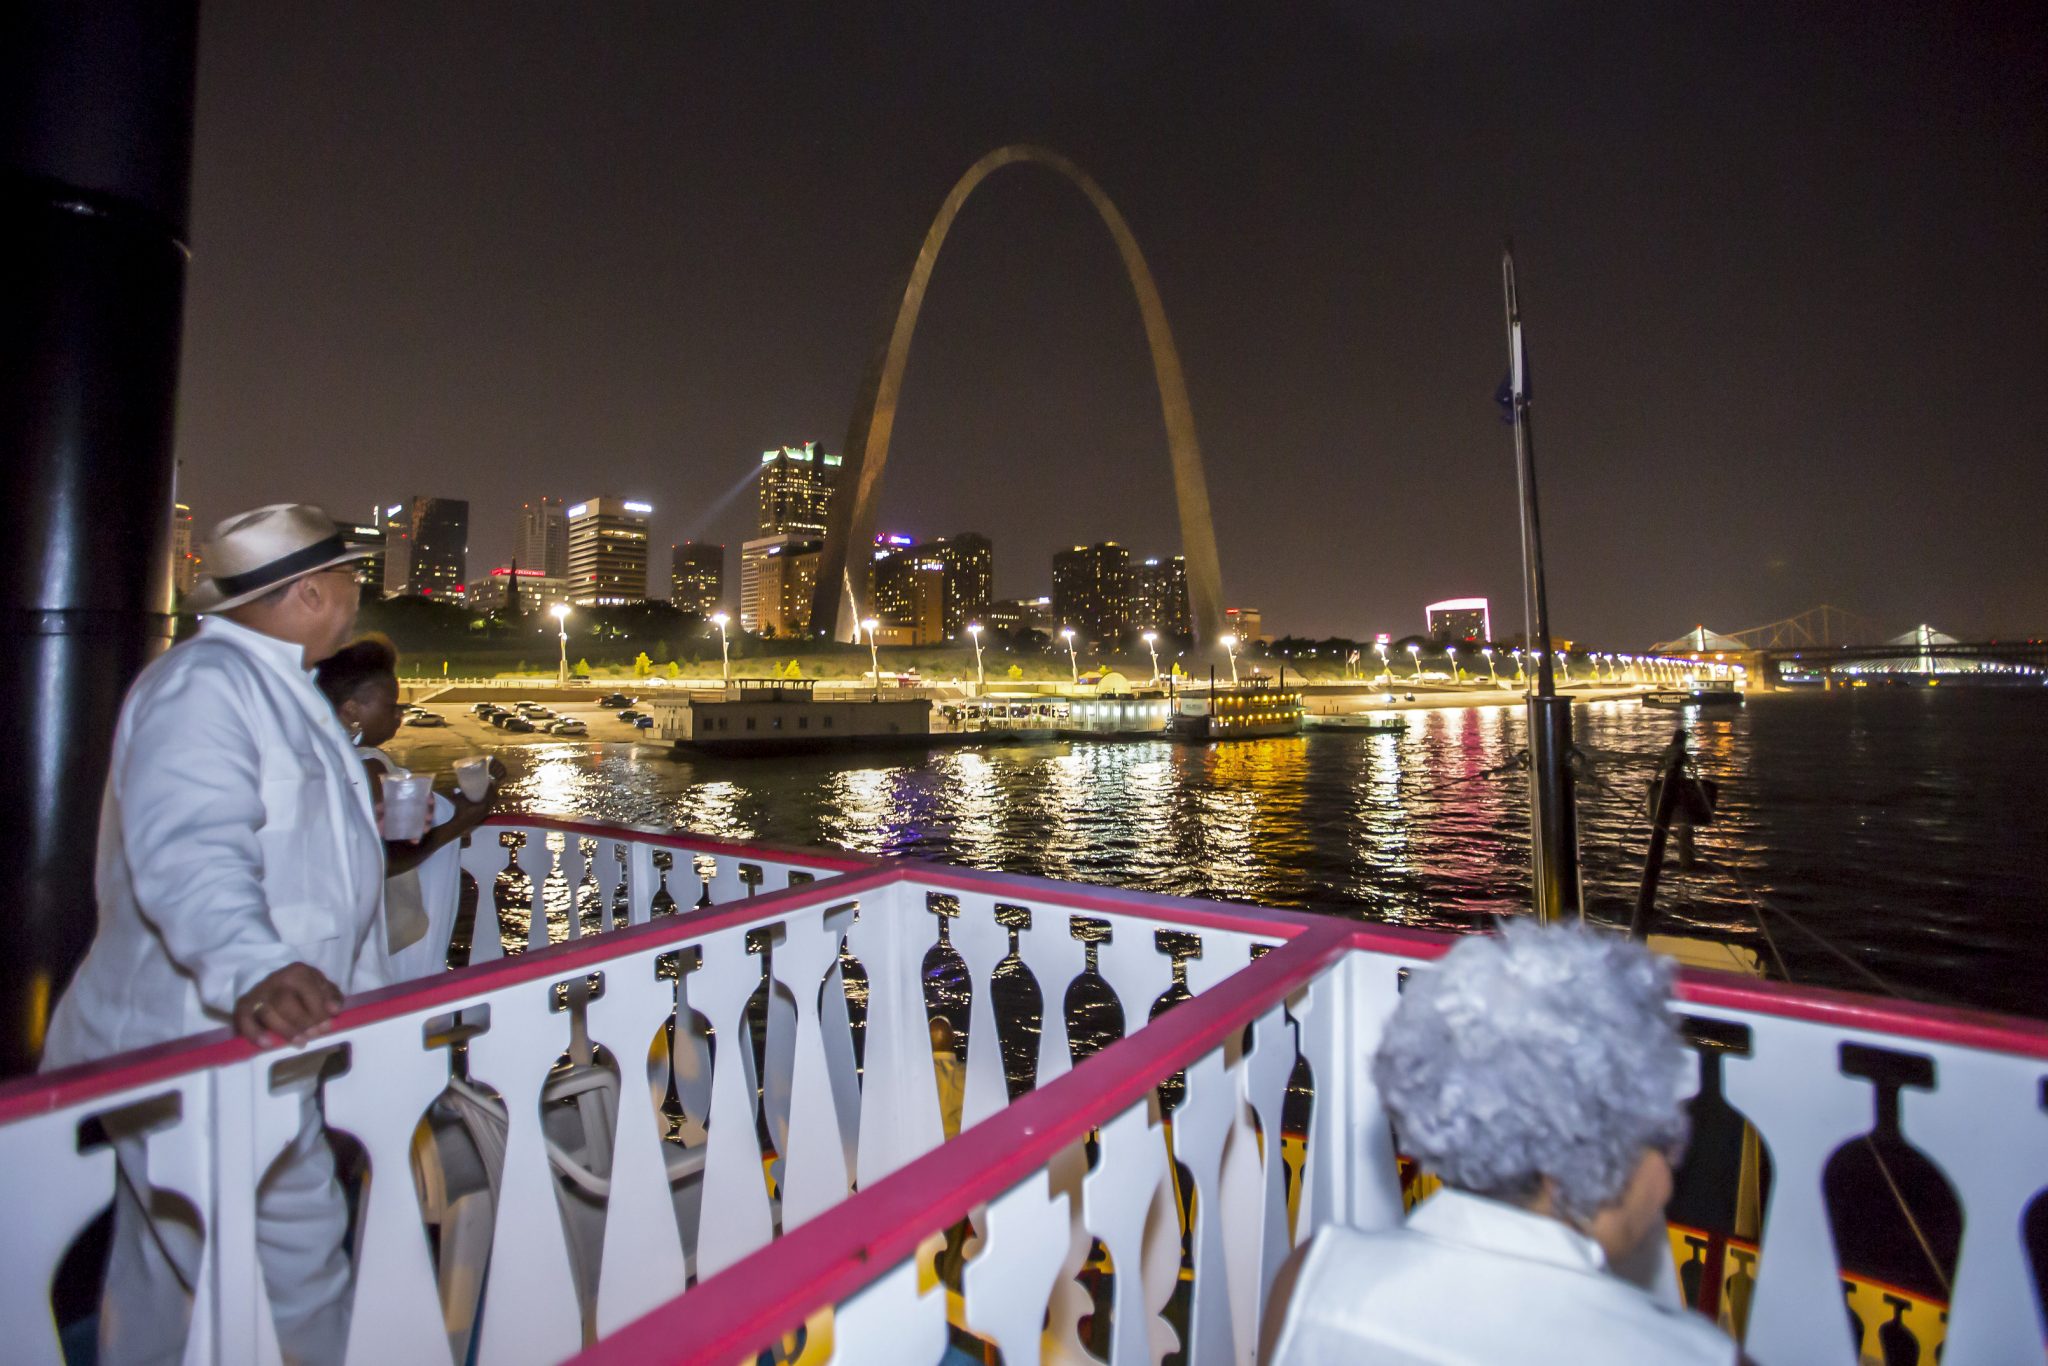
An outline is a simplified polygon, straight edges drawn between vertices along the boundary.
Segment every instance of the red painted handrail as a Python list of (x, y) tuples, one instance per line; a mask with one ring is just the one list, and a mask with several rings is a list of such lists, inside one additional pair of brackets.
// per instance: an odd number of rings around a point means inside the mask
[(641, 1366), (654, 1361), (682, 1366), (732, 1366), (803, 1323), (817, 1309), (842, 1302), (907, 1258), (931, 1232), (948, 1227), (1048, 1165), (1056, 1154), (1144, 1098), (1167, 1076), (1196, 1062), (1341, 959), (1352, 947), (1342, 922), (1309, 923), (1290, 941), (1087, 1059), (1085, 1063), (1020, 1097), (988, 1119), (612, 1334), (573, 1359), (585, 1366)]

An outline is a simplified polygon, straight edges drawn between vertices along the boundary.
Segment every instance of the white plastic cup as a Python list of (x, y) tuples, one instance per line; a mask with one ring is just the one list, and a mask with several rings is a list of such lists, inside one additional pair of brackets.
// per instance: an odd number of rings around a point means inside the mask
[(416, 841), (425, 835), (431, 813), (432, 779), (430, 775), (404, 774), (385, 777), (382, 785), (383, 803), (382, 835), (387, 841)]
[(490, 769), (490, 759), (486, 756), (474, 756), (455, 763), (454, 770), (458, 786), (468, 800), (473, 802), (482, 800), (490, 789), (493, 779)]

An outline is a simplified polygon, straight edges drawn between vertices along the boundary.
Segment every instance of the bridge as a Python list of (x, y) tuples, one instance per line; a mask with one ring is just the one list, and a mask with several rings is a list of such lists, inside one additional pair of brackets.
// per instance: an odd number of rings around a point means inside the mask
[(2037, 637), (2012, 640), (1964, 641), (1924, 623), (1894, 634), (1870, 617), (1828, 603), (1783, 619), (1738, 631), (1716, 632), (1701, 625), (1686, 634), (1653, 647), (1653, 654), (1699, 657), (1710, 655), (1743, 665), (1755, 677), (1775, 682), (1788, 673), (1815, 674), (1830, 682), (1835, 672), (1928, 675), (1941, 674), (2001, 674), (2048, 677), (2048, 639)]

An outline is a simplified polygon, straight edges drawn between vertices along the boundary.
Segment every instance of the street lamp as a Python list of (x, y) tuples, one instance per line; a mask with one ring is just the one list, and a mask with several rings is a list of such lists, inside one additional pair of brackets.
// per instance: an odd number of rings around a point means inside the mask
[(1420, 647), (1419, 643), (1409, 643), (1406, 648), (1410, 654), (1414, 669), (1415, 678), (1419, 681), (1421, 677), (1421, 671), (1419, 661)]
[(1239, 642), (1237, 636), (1233, 634), (1227, 634), (1221, 637), (1221, 642), (1225, 647), (1229, 657), (1232, 687), (1237, 687), (1239, 682), (1236, 664), (1235, 649)]
[(1562, 672), (1565, 684), (1569, 685), (1571, 681), (1568, 660), (1568, 652), (1560, 649), (1557, 653), (1557, 663)]
[(1161, 678), (1156, 646), (1159, 637), (1155, 631), (1147, 631), (1142, 634), (1141, 638), (1146, 645), (1150, 653), (1154, 671), (1152, 678), (1152, 685), (1157, 686)]
[(566, 686), (568, 682), (568, 667), (566, 657), (566, 620), (571, 610), (567, 603), (556, 603), (550, 608), (551, 615), (557, 620), (560, 649), (559, 685)]
[(1498, 684), (1497, 674), (1495, 670), (1494, 659), (1495, 651), (1491, 646), (1482, 647), (1481, 652), (1486, 661), (1489, 674), (1489, 681), (1494, 684)]
[(985, 691), (985, 672), (983, 664), (982, 624), (978, 622), (971, 622), (966, 627), (974, 644), (977, 672), (977, 696)]
[(726, 690), (730, 688), (729, 640), (727, 630), (730, 619), (728, 614), (722, 611), (713, 614), (711, 620), (719, 629), (721, 636), (722, 670), (722, 683)]
[(1523, 663), (1523, 651), (1520, 647), (1516, 647), (1511, 650), (1511, 654), (1515, 661), (1516, 667), (1516, 682), (1523, 682), (1525, 678)]
[(864, 618), (860, 623), (861, 629), (867, 632), (871, 655), (871, 678), (876, 700), (879, 696), (879, 664), (875, 633), (879, 622), (873, 618)]
[(1377, 641), (1374, 647), (1381, 660), (1381, 676), (1386, 682), (1391, 682), (1391, 669), (1388, 658), (1388, 647), (1386, 641)]
[(1452, 680), (1454, 684), (1462, 682), (1461, 673), (1456, 658), (1455, 647), (1447, 644), (1445, 650), (1447, 661), (1450, 665), (1452, 674)]
[(1078, 686), (1078, 664), (1075, 643), (1075, 630), (1070, 627), (1063, 627), (1059, 633), (1066, 644), (1070, 655), (1070, 667), (1073, 683)]

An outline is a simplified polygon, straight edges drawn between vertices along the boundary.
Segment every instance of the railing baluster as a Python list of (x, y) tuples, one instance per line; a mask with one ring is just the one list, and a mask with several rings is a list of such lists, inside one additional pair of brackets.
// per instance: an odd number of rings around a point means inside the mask
[[(9, 1233), (5, 1275), (0, 1275), (0, 1322), (14, 1326), (8, 1349), (26, 1366), (62, 1366), (64, 1359), (49, 1299), (51, 1274), (72, 1243), (116, 1190), (115, 1158), (111, 1146), (81, 1154), (77, 1147), (77, 1125), (89, 1111), (111, 1109), (140, 1098), (140, 1093), (114, 1101), (63, 1110), (0, 1127), (0, 1173), (36, 1174), (37, 1180), (9, 1181), (0, 1215)], [(195, 1117), (187, 1113), (181, 1123), (195, 1123)], [(43, 1325), (48, 1331), (31, 1331), (31, 1325)]]
[(1152, 1366), (1151, 1295), (1145, 1277), (1148, 1223), (1166, 1176), (1166, 1146), (1163, 1134), (1150, 1118), (1154, 1102), (1149, 1096), (1100, 1127), (1098, 1163), (1083, 1182), (1086, 1227), (1109, 1249), (1114, 1275), (1109, 1366)]
[(418, 1022), (401, 1018), (352, 1033), (349, 1039), (350, 1070), (325, 1085), (325, 1112), (329, 1126), (353, 1135), (365, 1148), (369, 1161), (368, 1201), (358, 1216), (362, 1232), (346, 1361), (352, 1366), (376, 1366), (416, 1355), (422, 1342), (445, 1341), (443, 1315), (411, 1170), (412, 1142), (423, 1113), (448, 1083), (446, 1055), (424, 1048)]
[(1395, 1228), (1404, 1218), (1397, 1162), (1392, 1148), (1386, 1111), (1368, 1071), (1385, 1021), (1399, 1000), (1396, 965), (1380, 957), (1351, 954), (1310, 985), (1298, 1017), (1302, 1023), (1302, 1048), (1312, 1069), (1314, 1090), (1297, 1244), (1323, 1224), (1334, 1222), (1363, 1229)]
[(653, 954), (643, 954), (606, 968), (604, 993), (587, 1006), (591, 1033), (601, 1041), (608, 1040), (620, 1071), (620, 1092), (605, 1218), (595, 1324), (600, 1338), (685, 1289), (688, 1280), (685, 1253), (672, 1202), (661, 1110), (667, 1068), (649, 1068), (650, 1049), (676, 1006), (676, 983), (656, 975)]
[(758, 960), (746, 952), (746, 930), (736, 928), (712, 934), (702, 942), (702, 967), (691, 976), (691, 1000), (708, 1016), (716, 1042), (701, 1218), (695, 1244), (699, 1279), (715, 1274), (768, 1242), (773, 1234), (773, 1221), (756, 1129), (757, 1097), (752, 1081), (751, 1044), (745, 1017), (746, 1005), (761, 979)]
[(660, 877), (653, 860), (655, 846), (643, 841), (633, 841), (628, 846), (627, 884), (628, 890), (628, 924), (634, 926), (650, 923), (652, 902), (660, 883)]
[(1745, 1342), (1746, 1351), (1763, 1366), (1853, 1366), (1856, 1356), (1842, 1311), (1838, 1268), (1823, 1196), (1823, 1168), (1835, 1150), (1868, 1127), (1872, 1114), (1869, 1084), (1842, 1076), (1837, 1062), (1841, 1031), (1790, 1020), (1748, 1017), (1753, 1032), (1750, 1056), (1724, 1058), (1724, 1091), (1730, 1103), (1745, 1113), (1769, 1149), (1773, 1175)]
[(464, 844), (460, 857), (462, 869), (469, 874), (476, 886), (476, 904), (471, 936), (469, 962), (473, 965), (503, 958), (502, 922), (497, 897), (497, 874), (506, 867), (505, 851), (498, 839), (507, 827), (486, 824)]
[(1232, 1321), (1239, 1357), (1248, 1360), (1256, 1345), (1258, 1329), (1275, 1275), (1289, 1251), (1285, 1164), (1282, 1153), (1282, 1118), (1287, 1084), (1297, 1058), (1294, 1026), (1279, 1005), (1262, 1015), (1253, 1028), (1253, 1042), (1236, 1074), (1243, 1090), (1225, 1157), (1222, 1197), (1228, 1234), (1225, 1243), (1232, 1297)]
[(917, 1259), (912, 1257), (842, 1304), (835, 1317), (832, 1366), (936, 1366), (947, 1351), (946, 1296), (942, 1287), (920, 1295)]
[(1929, 1094), (1910, 1087), (1900, 1090), (1901, 1130), (1943, 1168), (1963, 1201), (1964, 1225), (1942, 1358), (1943, 1366), (1994, 1366), (2040, 1358), (2045, 1333), (2020, 1228), (2021, 1217), (2044, 1183), (2042, 1153), (2048, 1153), (2048, 1112), (2042, 1108), (2048, 1073), (2030, 1074), (2007, 1057), (1943, 1048), (1937, 1052), (1937, 1088)]
[(862, 898), (862, 913), (849, 932), (849, 944), (868, 972), (868, 996), (860, 1141), (857, 1157), (857, 1182), (865, 1187), (939, 1144), (944, 1135), (932, 1067), (929, 1030), (922, 985), (922, 962), (931, 942), (922, 891), (901, 883)]
[(776, 947), (775, 966), (791, 988), (796, 1010), (790, 1110), (776, 1144), (783, 1157), (782, 1228), (786, 1232), (843, 1200), (850, 1189), (853, 1153), (845, 1142), (829, 1074), (830, 1064), (818, 1006), (827, 975), (835, 966), (851, 907), (794, 914), (786, 923), (785, 939)]
[(1072, 936), (1072, 913), (1055, 905), (1042, 905), (1032, 909), (1030, 927), (1019, 934), (1019, 955), (1038, 983), (1042, 1006), (1041, 1032), (1034, 1085), (1041, 1086), (1072, 1069), (1071, 1044), (1066, 1026), (1064, 1003), (1067, 990), (1086, 968), (1086, 947)]
[[(1221, 1195), (1221, 1167), (1234, 1113), (1241, 1108), (1238, 1070), (1226, 1070), (1224, 1051), (1217, 1049), (1187, 1068), (1184, 1098), (1175, 1111), (1172, 1132), (1173, 1155), (1191, 1174), (1194, 1186), (1193, 1291), (1186, 1359), (1190, 1366), (1225, 1366), (1235, 1359), (1232, 1307), (1227, 1279), (1225, 1227), (1226, 1208)], [(1235, 1230), (1240, 1237), (1252, 1230)]]
[(1068, 1196), (1050, 1192), (1046, 1174), (1041, 1170), (986, 1206), (986, 1231), (981, 1252), (966, 1266), (963, 1283), (967, 1324), (972, 1331), (996, 1343), (1006, 1362), (1027, 1363), (1039, 1360), (1045, 1312), (1070, 1244), (1071, 1211)]
[(550, 1013), (551, 985), (530, 983), (491, 995), (490, 1028), (469, 1043), (473, 1076), (503, 1096), (508, 1123), (483, 1309), (479, 1360), (488, 1363), (553, 1363), (582, 1346), (581, 1316), (552, 1172), (540, 1120), (541, 1091), (564, 1045), (564, 1026)]
[(962, 1131), (1000, 1110), (1009, 1103), (1001, 1044), (993, 1002), (993, 980), (996, 967), (1008, 954), (1008, 933), (995, 919), (995, 898), (988, 896), (960, 896), (960, 914), (951, 923), (951, 941), (969, 971), (971, 992), (967, 1058), (961, 1124)]

